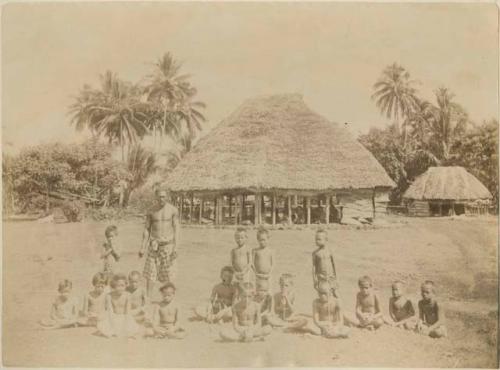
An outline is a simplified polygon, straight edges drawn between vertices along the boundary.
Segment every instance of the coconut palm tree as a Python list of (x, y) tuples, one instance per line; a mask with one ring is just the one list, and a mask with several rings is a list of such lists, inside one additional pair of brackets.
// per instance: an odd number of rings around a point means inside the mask
[(133, 144), (149, 132), (145, 124), (147, 117), (144, 106), (138, 99), (139, 89), (131, 84), (120, 80), (114, 73), (108, 71), (100, 76), (101, 88), (96, 90), (85, 85), (70, 107), (71, 121), (80, 130), (86, 127), (97, 137), (104, 136), (112, 143), (118, 142), (121, 148), (122, 161), (126, 160), (124, 150), (126, 143)]
[(148, 124), (152, 130), (156, 140), (156, 135), (159, 135), (161, 144), (163, 135), (169, 136), (182, 145), (184, 142), (185, 131), (187, 131), (189, 139), (189, 143), (195, 136), (197, 131), (201, 130), (201, 126), (205, 119), (204, 115), (201, 113), (201, 109), (205, 108), (205, 104), (194, 100), (197, 91), (189, 82), (190, 75), (185, 74), (181, 75), (180, 70), (183, 65), (172, 57), (171, 53), (165, 53), (154, 65), (153, 72), (146, 77), (147, 83), (144, 89), (145, 100), (150, 104), (150, 112)]
[[(398, 126), (401, 119), (406, 118), (418, 104), (417, 91), (415, 87), (415, 81), (410, 79), (410, 74), (405, 68), (395, 63), (384, 69), (380, 77), (373, 86), (375, 91), (372, 96), (376, 103), (382, 114), (387, 116), (387, 118), (394, 118)], [(407, 132), (406, 127), (402, 127), (404, 134), (403, 146), (406, 147)]]

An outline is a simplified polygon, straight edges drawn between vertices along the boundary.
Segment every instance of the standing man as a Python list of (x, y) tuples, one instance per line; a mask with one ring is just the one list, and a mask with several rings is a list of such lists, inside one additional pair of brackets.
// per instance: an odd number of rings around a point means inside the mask
[(150, 299), (153, 290), (155, 281), (166, 282), (171, 282), (175, 279), (176, 259), (177, 258), (176, 247), (178, 242), (179, 228), (178, 212), (176, 208), (168, 202), (168, 196), (166, 190), (159, 190), (156, 192), (157, 200), (157, 205), (147, 214), (142, 244), (139, 253), (139, 258), (142, 258), (146, 251), (146, 257), (143, 275), (147, 282), (147, 294)]

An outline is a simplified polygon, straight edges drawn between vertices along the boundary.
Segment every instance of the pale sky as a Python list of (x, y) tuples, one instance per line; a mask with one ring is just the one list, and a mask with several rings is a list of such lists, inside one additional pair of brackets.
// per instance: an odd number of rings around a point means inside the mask
[(432, 91), (442, 85), (450, 88), (475, 122), (498, 116), (498, 52), (497, 9), (494, 4), (284, 3), (130, 3), (20, 3), (4, 5), (2, 17), (2, 123), (3, 148), (15, 151), (25, 145), (57, 140), (74, 141), (78, 136), (70, 125), (67, 110), (72, 97), (85, 82), (97, 87), (99, 74), (110, 68), (125, 80), (136, 81), (147, 73), (151, 63), (168, 50), (184, 63), (184, 71), (193, 75), (192, 81), (199, 91), (199, 99), (206, 103), (207, 130), (236, 109), (245, 99), (259, 95), (278, 93), (302, 93), (307, 105), (333, 122), (349, 122), (353, 133), (366, 132), (371, 125), (381, 126), (388, 122), (379, 112), (371, 98), (373, 84), (384, 67), (394, 62), (402, 64), (420, 84), (421, 97), (432, 99)]

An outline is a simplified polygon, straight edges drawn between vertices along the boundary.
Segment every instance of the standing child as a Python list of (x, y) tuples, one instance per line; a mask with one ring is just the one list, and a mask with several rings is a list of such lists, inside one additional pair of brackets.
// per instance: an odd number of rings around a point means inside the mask
[(293, 291), (293, 278), (291, 274), (285, 273), (280, 276), (279, 284), (280, 286), (280, 292), (276, 293), (273, 298), (273, 313), (269, 318), (270, 325), (274, 327), (283, 327), (287, 329), (298, 329), (304, 327), (307, 323), (307, 319), (302, 317), (298, 317), (295, 312), (295, 295)]
[(252, 268), (255, 274), (256, 280), (256, 285), (264, 281), (269, 285), (271, 274), (274, 266), (273, 255), (273, 251), (268, 247), (269, 231), (262, 227), (257, 230), (257, 239), (259, 247), (252, 250)]
[(59, 329), (73, 327), (77, 327), (77, 319), (78, 315), (77, 302), (75, 298), (71, 296), (72, 288), (72, 282), (68, 280), (64, 280), (59, 283), (58, 288), (59, 293), (51, 307), (50, 317), (40, 321), (40, 325), (45, 329)]
[(380, 309), (379, 299), (373, 290), (373, 284), (372, 279), (368, 276), (363, 276), (358, 281), (359, 291), (356, 298), (356, 316), (359, 321), (359, 326), (370, 330), (377, 329), (384, 324), (383, 316)]
[(392, 284), (392, 296), (389, 300), (389, 313), (392, 321), (391, 325), (409, 330), (413, 330), (416, 324), (414, 307), (412, 301), (405, 296), (403, 291), (404, 287), (403, 282), (398, 280)]
[(105, 311), (105, 300), (106, 294), (103, 292), (107, 282), (107, 278), (104, 273), (99, 272), (93, 276), (92, 280), (93, 290), (88, 293), (84, 298), (84, 300), (82, 312), (82, 316), (79, 320), (79, 324), (82, 326), (91, 326), (96, 327), (99, 320), (102, 319)]
[(313, 321), (317, 328), (312, 328), (311, 332), (316, 335), (320, 335), (327, 338), (347, 338), (349, 334), (349, 328), (344, 325), (344, 316), (339, 302), (337, 298), (333, 296), (330, 286), (327, 282), (321, 282), (318, 287), (318, 298), (313, 301)]
[(234, 341), (251, 342), (257, 339), (262, 339), (269, 334), (273, 330), (269, 325), (263, 326), (262, 327), (260, 311), (260, 305), (253, 300), (254, 292), (254, 288), (252, 283), (247, 282), (240, 285), (239, 301), (233, 305), (232, 324), (233, 324), (231, 328), (225, 328), (220, 331), (221, 338), (226, 341)]
[(117, 337), (127, 337), (134, 338), (138, 336), (140, 332), (140, 329), (131, 314), (131, 301), (130, 294), (126, 291), (127, 277), (123, 274), (115, 274), (112, 278), (110, 285), (111, 285), (112, 291), (106, 295), (105, 304), (106, 311), (103, 319), (98, 322), (97, 327), (99, 331), (103, 336), (108, 337), (116, 336)]
[(246, 245), (247, 239), (247, 233), (245, 228), (239, 227), (235, 233), (235, 239), (237, 247), (231, 250), (231, 263), (234, 271), (234, 275), (237, 284), (250, 281), (250, 272), (252, 263), (252, 259), (251, 252)]
[(418, 301), (419, 315), (419, 320), (417, 324), (417, 331), (425, 335), (427, 335), (433, 338), (439, 338), (447, 336), (447, 331), (444, 322), (444, 315), (438, 303), (435, 299), (435, 285), (433, 281), (427, 280), (421, 286), (421, 290), (422, 300)]
[(230, 321), (232, 317), (232, 306), (236, 293), (236, 286), (232, 283), (234, 270), (231, 266), (225, 266), (221, 269), (220, 276), (222, 282), (214, 286), (210, 299), (210, 302), (201, 304), (194, 309), (195, 314), (200, 318), (209, 322)]
[(141, 273), (137, 271), (131, 271), (128, 277), (128, 285), (126, 291), (130, 294), (131, 306), (131, 313), (134, 318), (138, 324), (144, 324), (146, 320), (146, 308), (148, 305), (148, 298), (146, 292), (144, 288), (140, 286), (141, 278)]
[(167, 283), (159, 289), (163, 299), (154, 307), (152, 325), (153, 323), (153, 331), (156, 338), (183, 339), (186, 333), (184, 329), (179, 326), (179, 309), (174, 300), (176, 289), (172, 283)]
[(103, 250), (101, 255), (101, 259), (103, 259), (103, 273), (107, 276), (108, 284), (113, 276), (115, 264), (120, 260), (120, 254), (116, 244), (116, 237), (118, 234), (118, 228), (114, 225), (109, 225), (105, 230), (105, 234), (106, 240), (103, 244)]
[(334, 296), (338, 298), (337, 291), (338, 284), (333, 256), (330, 249), (326, 245), (328, 239), (328, 235), (326, 229), (318, 229), (316, 233), (315, 240), (317, 248), (312, 254), (312, 271), (314, 287), (317, 291), (319, 285), (323, 282), (327, 282), (331, 289)]

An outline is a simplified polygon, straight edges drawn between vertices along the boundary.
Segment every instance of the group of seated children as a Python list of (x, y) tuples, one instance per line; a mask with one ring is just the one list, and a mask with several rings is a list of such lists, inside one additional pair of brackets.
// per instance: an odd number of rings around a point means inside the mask
[[(250, 250), (247, 244), (247, 230), (242, 227), (235, 231), (236, 248), (231, 250), (231, 266), (224, 266), (220, 273), (221, 283), (214, 286), (209, 302), (201, 304), (194, 309), (196, 316), (210, 323), (232, 322), (230, 326), (222, 327), (219, 333), (222, 340), (247, 342), (265, 338), (275, 328), (301, 331), (329, 338), (348, 338), (350, 326), (374, 330), (385, 324), (418, 332), (436, 338), (446, 336), (446, 329), (443, 322), (443, 315), (434, 296), (435, 287), (433, 281), (425, 281), (421, 286), (422, 299), (418, 303), (419, 318), (417, 319), (413, 304), (403, 293), (404, 283), (396, 280), (392, 286), (392, 296), (389, 301), (389, 318), (383, 315), (371, 278), (365, 275), (359, 279), (355, 316), (343, 311), (339, 298), (337, 276), (332, 252), (327, 246), (328, 235), (325, 229), (319, 229), (316, 233), (315, 240), (317, 248), (312, 254), (313, 285), (318, 294), (313, 303), (312, 321), (295, 311), (294, 277), (286, 272), (279, 277), (279, 292), (273, 295), (270, 291), (271, 277), (274, 265), (273, 252), (268, 246), (269, 231), (261, 227), (257, 232), (258, 248)], [(141, 335), (176, 339), (184, 338), (186, 332), (179, 325), (179, 309), (174, 299), (176, 290), (172, 283), (163, 284), (160, 289), (162, 300), (151, 306), (144, 288), (140, 287), (140, 272), (134, 271), (127, 276), (113, 273), (113, 263), (119, 260), (119, 254), (113, 244), (113, 239), (117, 232), (116, 227), (107, 227), (106, 232), (106, 241), (103, 254), (104, 264), (103, 272), (97, 273), (92, 280), (93, 289), (85, 296), (82, 310), (71, 294), (72, 284), (68, 279), (59, 283), (59, 294), (52, 306), (50, 318), (39, 323), (45, 328), (63, 328), (81, 326), (94, 326), (102, 336), (136, 337)], [(108, 281), (111, 291), (106, 293)]]

